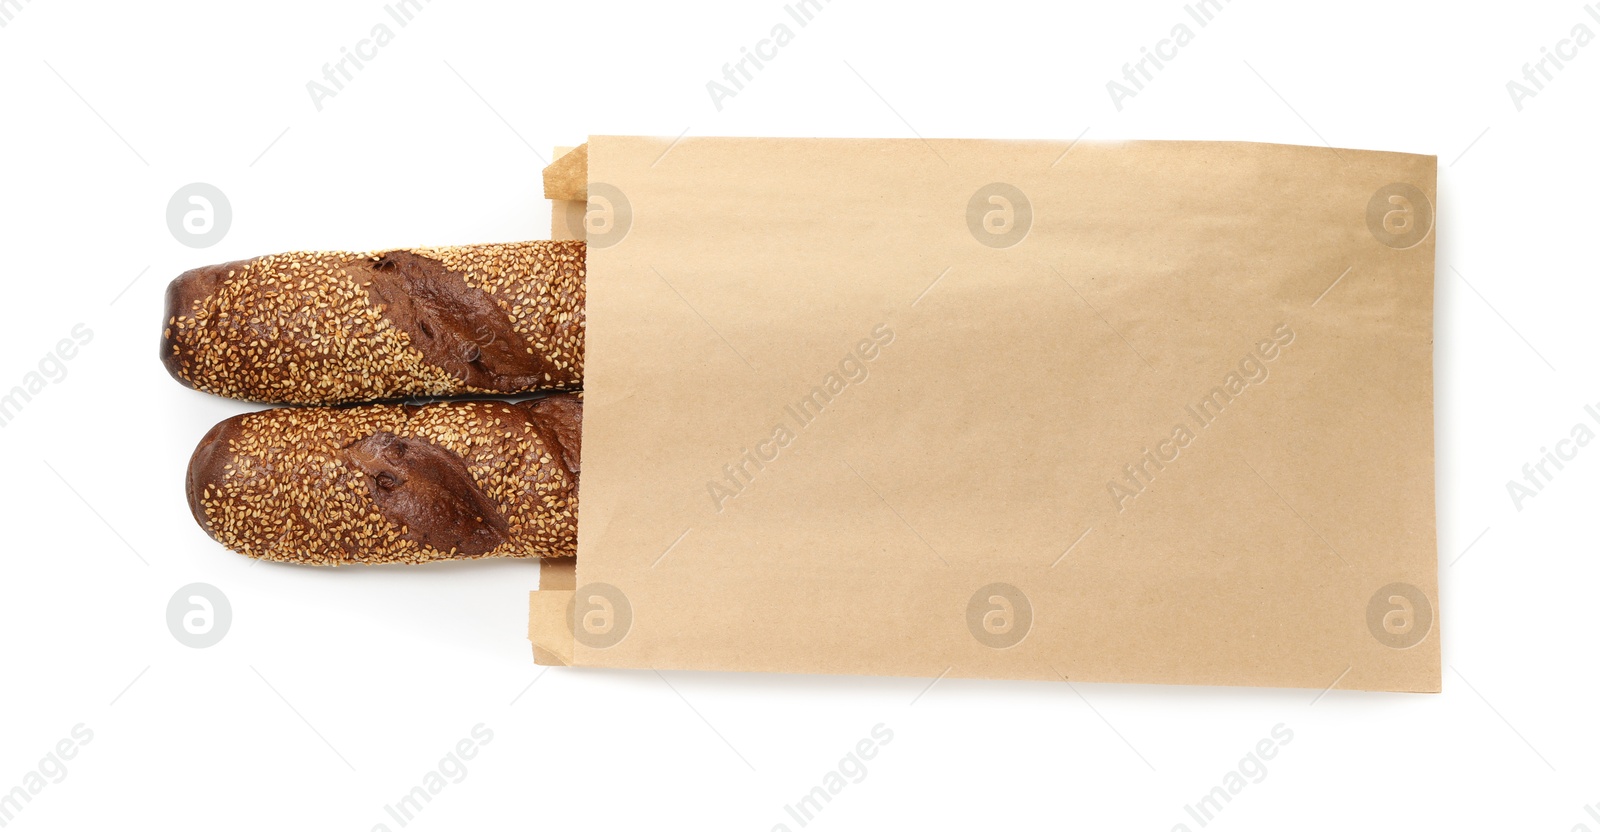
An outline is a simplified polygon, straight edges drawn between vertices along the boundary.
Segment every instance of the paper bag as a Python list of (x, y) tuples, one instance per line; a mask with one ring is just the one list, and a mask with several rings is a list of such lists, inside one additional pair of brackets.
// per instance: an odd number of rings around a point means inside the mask
[(579, 544), (574, 585), (534, 593), (531, 634), (543, 660), (586, 666), (1438, 691), (1440, 682), (1432, 413), (1432, 303), (1436, 161), (1432, 156), (1243, 143), (651, 138), (591, 137), (586, 211), (556, 211), (589, 239), (586, 378)]

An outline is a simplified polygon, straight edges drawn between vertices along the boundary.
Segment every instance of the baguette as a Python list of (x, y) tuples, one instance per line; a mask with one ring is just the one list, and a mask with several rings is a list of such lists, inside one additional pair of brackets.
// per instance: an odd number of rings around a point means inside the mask
[(192, 514), (206, 533), (228, 548), (254, 558), (303, 564), (416, 563), (448, 559), (491, 557), (566, 557), (575, 555), (582, 410), (580, 394), (557, 394), (522, 402), (478, 401), (273, 409), (231, 417), (217, 425), (199, 442), (188, 467), (186, 490)]
[(191, 270), (169, 284), (160, 358), (173, 377), (192, 388), (235, 399), (292, 404), (333, 404), (479, 394), (501, 395), (581, 388), (583, 367), (585, 243), (581, 241), (538, 241), (518, 243), (395, 250), (374, 253), (304, 252), (268, 256)]

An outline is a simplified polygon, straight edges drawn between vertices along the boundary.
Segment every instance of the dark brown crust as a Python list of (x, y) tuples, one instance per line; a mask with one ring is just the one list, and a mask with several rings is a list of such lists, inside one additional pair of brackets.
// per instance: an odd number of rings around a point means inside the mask
[(535, 416), (535, 421), (552, 436), (554, 440), (563, 450), (563, 464), (575, 478), (580, 472), (582, 405), (581, 393), (571, 396), (550, 396), (524, 404)]
[(169, 283), (165, 294), (164, 319), (168, 323), (164, 326), (160, 357), (164, 366), (172, 377), (186, 387), (195, 388), (187, 370), (190, 354), (186, 353), (181, 337), (173, 326), (177, 318), (201, 306), (207, 298), (213, 296), (227, 276), (242, 272), (249, 261), (234, 261), (221, 264), (193, 269), (184, 273)]
[(190, 462), (185, 488), (192, 513), (205, 531), (227, 547), (256, 558), (311, 564), (417, 562), (466, 557), (561, 557), (575, 554), (582, 403), (576, 395), (556, 395), (525, 402), (463, 401), (418, 405), (379, 405), (276, 409), (235, 416), (217, 425), (201, 441)]
[(243, 418), (241, 414), (216, 424), (200, 441), (192, 455), (185, 477), (187, 501), (194, 519), (208, 535), (215, 537), (205, 512), (202, 508), (199, 497), (206, 484), (220, 481), (229, 462), (226, 458), (228, 447)]
[(237, 399), (296, 404), (333, 404), (475, 394), (517, 394), (582, 386), (585, 250), (582, 241), (535, 242), (402, 250), (374, 253), (298, 252), (198, 268), (182, 274), (168, 286), (160, 359), (174, 378), (189, 387)]
[(339, 450), (338, 458), (365, 474), (367, 493), (390, 524), (406, 528), (404, 536), (434, 550), (479, 557), (507, 542), (508, 522), (478, 486), (460, 456), (421, 438), (402, 438), (383, 430)]
[(535, 353), (487, 292), (468, 286), (462, 275), (447, 268), (439, 261), (408, 251), (393, 251), (355, 269), (373, 303), (406, 334), (427, 361), (462, 379), (468, 387), (513, 394), (542, 388), (544, 376), (556, 369)]

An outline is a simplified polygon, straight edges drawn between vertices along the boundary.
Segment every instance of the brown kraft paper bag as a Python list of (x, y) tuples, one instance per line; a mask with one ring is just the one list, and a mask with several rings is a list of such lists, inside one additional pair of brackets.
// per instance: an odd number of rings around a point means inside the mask
[(551, 573), (533, 597), (530, 633), (539, 662), (580, 666), (1437, 691), (1440, 685), (1432, 410), (1435, 157), (1248, 143), (658, 138), (595, 136), (587, 143), (587, 203), (556, 203), (556, 231), (589, 239), (586, 380), (580, 532), (576, 570)]

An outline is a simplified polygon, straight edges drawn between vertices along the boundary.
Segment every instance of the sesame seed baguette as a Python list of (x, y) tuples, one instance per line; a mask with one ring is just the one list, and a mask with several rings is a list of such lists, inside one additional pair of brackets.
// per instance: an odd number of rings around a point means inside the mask
[(254, 558), (303, 564), (412, 563), (479, 557), (565, 557), (575, 555), (582, 404), (579, 394), (557, 394), (523, 402), (453, 401), (422, 405), (382, 404), (342, 407), (279, 408), (235, 416), (218, 424), (199, 442), (188, 467), (186, 493), (194, 518), (209, 535), (228, 548)]
[(581, 241), (535, 241), (529, 242), (371, 252), (294, 252), (194, 269), (173, 280), (167, 291), (161, 357), (171, 375), (186, 386), (235, 399), (286, 404), (331, 404), (479, 394), (515, 394), (582, 387), (584, 338), (585, 243)]

